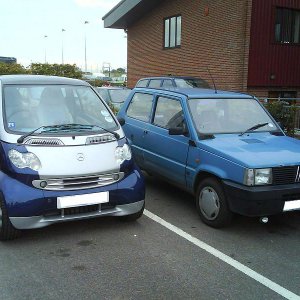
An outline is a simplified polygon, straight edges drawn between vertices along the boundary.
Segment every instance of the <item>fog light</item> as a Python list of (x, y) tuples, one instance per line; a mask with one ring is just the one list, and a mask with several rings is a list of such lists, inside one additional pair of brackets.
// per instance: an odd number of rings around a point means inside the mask
[(46, 181), (42, 181), (41, 183), (40, 181), (40, 186), (41, 188), (45, 188), (47, 186), (47, 182)]

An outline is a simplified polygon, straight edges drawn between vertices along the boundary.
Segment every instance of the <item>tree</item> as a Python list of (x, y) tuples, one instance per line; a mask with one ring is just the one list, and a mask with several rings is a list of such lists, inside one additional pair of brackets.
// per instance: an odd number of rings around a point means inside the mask
[(4, 63), (0, 62), (0, 75), (20, 74), (28, 74), (28, 70), (23, 67), (22, 65), (13, 63), (11, 64)]
[(46, 64), (34, 63), (30, 65), (30, 70), (31, 74), (38, 75), (44, 75), (61, 76), (70, 78), (74, 78), (81, 79), (82, 77), (82, 71), (74, 64), (75, 65), (65, 64)]

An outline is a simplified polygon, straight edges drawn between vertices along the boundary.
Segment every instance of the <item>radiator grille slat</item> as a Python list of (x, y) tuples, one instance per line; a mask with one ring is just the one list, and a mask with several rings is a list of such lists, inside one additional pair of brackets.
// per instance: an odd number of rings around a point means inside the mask
[(76, 177), (49, 178), (34, 180), (32, 183), (36, 188), (48, 190), (78, 190), (99, 187), (109, 185), (117, 182), (121, 180), (124, 176), (124, 172), (113, 172), (115, 173), (93, 175)]
[(292, 184), (297, 182), (296, 179), (298, 170), (298, 166), (289, 166), (287, 167), (277, 167), (272, 169), (273, 175), (273, 184), (275, 185)]

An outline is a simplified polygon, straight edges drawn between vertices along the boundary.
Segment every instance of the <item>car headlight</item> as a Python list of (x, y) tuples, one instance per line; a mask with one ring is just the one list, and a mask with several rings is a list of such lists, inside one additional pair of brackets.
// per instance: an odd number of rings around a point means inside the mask
[(18, 168), (25, 168), (27, 167), (31, 169), (36, 171), (40, 169), (41, 168), (41, 164), (39, 159), (38, 158), (35, 154), (29, 152), (25, 153), (21, 153), (13, 149), (11, 150), (9, 150), (8, 155), (9, 158), (12, 163)]
[(260, 185), (267, 185), (272, 183), (272, 169), (270, 168), (266, 168), (262, 169), (246, 169), (245, 174), (244, 180), (244, 184), (249, 185), (247, 186)]
[(115, 151), (115, 157), (118, 164), (122, 164), (125, 160), (131, 160), (132, 156), (130, 148), (128, 144), (125, 144), (121, 147), (117, 147)]

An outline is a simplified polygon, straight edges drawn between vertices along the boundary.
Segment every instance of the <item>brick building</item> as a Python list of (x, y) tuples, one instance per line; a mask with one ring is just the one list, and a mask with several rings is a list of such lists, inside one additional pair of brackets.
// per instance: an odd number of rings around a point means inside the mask
[(128, 86), (133, 87), (138, 79), (147, 76), (176, 75), (184, 75), (201, 77), (211, 82), (207, 69), (209, 68), (218, 88), (221, 89), (248, 92), (261, 97), (300, 97), (300, 0), (123, 0), (103, 17), (105, 27), (123, 29), (127, 32), (128, 44)]

